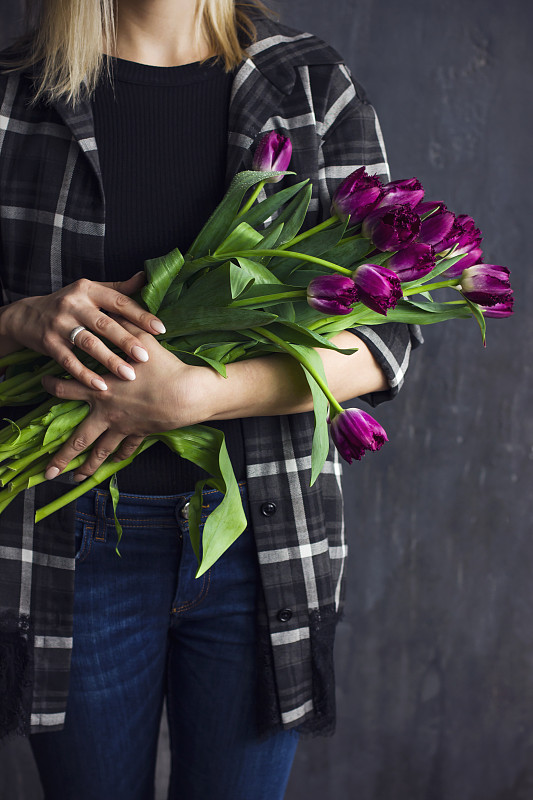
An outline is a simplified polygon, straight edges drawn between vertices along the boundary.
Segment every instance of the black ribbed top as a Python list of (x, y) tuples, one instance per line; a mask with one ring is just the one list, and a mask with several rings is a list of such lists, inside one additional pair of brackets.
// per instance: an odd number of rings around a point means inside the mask
[[(93, 102), (95, 134), (100, 162), (106, 203), (105, 280), (124, 280), (142, 268), (144, 260), (165, 254), (177, 246), (184, 254), (206, 220), (224, 195), (229, 101), (232, 75), (213, 59), (172, 67), (156, 67), (114, 58), (110, 59), (113, 82), (104, 77), (96, 89)], [(158, 443), (140, 456), (118, 475), (120, 491), (143, 494), (167, 494), (193, 490), (196, 480), (206, 475), (202, 470), (170, 452), (166, 446)], [(241, 425), (239, 419), (213, 423), (224, 432), (237, 479), (244, 478), (244, 451)]]

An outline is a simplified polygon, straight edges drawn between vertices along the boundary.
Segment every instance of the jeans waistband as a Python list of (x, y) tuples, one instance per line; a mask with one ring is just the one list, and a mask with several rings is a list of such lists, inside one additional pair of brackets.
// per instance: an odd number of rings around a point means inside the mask
[[(117, 507), (117, 517), (119, 521), (124, 518), (129, 519), (133, 516), (140, 519), (147, 518), (154, 519), (177, 518), (187, 518), (188, 503), (195, 492), (188, 492), (169, 495), (141, 495), (120, 492)], [(87, 521), (94, 519), (104, 520), (110, 524), (114, 524), (113, 506), (110, 491), (99, 487), (95, 487), (79, 498), (76, 504), (76, 518)], [(222, 492), (216, 489), (207, 488), (202, 491), (202, 506), (206, 515), (220, 504), (224, 496)], [(246, 481), (238, 483), (242, 500), (246, 499)]]

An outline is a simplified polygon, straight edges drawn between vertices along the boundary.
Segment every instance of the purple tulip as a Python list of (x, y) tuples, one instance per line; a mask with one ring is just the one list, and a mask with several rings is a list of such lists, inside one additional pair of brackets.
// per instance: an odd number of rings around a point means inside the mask
[(436, 263), (434, 251), (431, 245), (416, 242), (397, 252), (386, 261), (385, 265), (396, 273), (401, 282), (405, 282), (419, 279), (426, 275), (434, 268)]
[(361, 410), (352, 408), (339, 413), (330, 423), (331, 435), (336, 448), (344, 459), (351, 464), (354, 458), (360, 461), (366, 450), (378, 451), (388, 439), (385, 430), (372, 416)]
[(358, 294), (358, 299), (367, 306), (378, 313), (386, 315), (387, 309), (395, 307), (402, 294), (400, 280), (396, 272), (383, 266), (369, 264), (365, 264), (358, 267), (354, 272), (353, 277)]
[(382, 251), (396, 251), (407, 247), (417, 238), (420, 228), (420, 217), (407, 205), (397, 205), (374, 209), (363, 221), (362, 232), (363, 236), (371, 239), (376, 248)]
[(513, 307), (514, 299), (512, 295), (504, 302), (498, 303), (492, 306), (480, 306), (482, 312), (485, 317), (496, 318), (502, 318), (507, 317), (513, 314)]
[(344, 221), (349, 215), (352, 223), (359, 223), (375, 207), (381, 196), (383, 187), (379, 179), (375, 176), (368, 175), (364, 167), (360, 167), (343, 180), (334, 193), (331, 205), (331, 214), (336, 215)]
[[(292, 153), (292, 144), (289, 138), (282, 135), (274, 131), (263, 136), (255, 151), (252, 165), (252, 169), (258, 171), (286, 171), (289, 165)], [(267, 182), (275, 183), (281, 180), (283, 176), (268, 178)]]
[(307, 288), (307, 301), (311, 307), (324, 313), (335, 315), (342, 315), (350, 313), (353, 305), (358, 299), (358, 293), (354, 282), (350, 277), (337, 274), (316, 277), (310, 282)]
[(491, 307), (500, 304), (506, 304), (512, 296), (512, 291), (509, 280), (509, 271), (506, 267), (494, 265), (482, 264), (465, 269), (460, 280), (463, 295), (468, 299), (483, 306)]
[(482, 238), (480, 230), (476, 228), (474, 220), (469, 215), (458, 215), (455, 219), (450, 229), (440, 242), (435, 244), (435, 249), (437, 253), (446, 251), (455, 246), (454, 254), (467, 253), (473, 248), (478, 248), (481, 242)]
[(461, 276), (465, 268), (481, 264), (482, 260), (483, 252), (479, 247), (472, 247), (460, 260), (441, 274), (441, 277), (446, 278), (455, 278)]
[(397, 205), (401, 204), (406, 205), (413, 209), (421, 202), (424, 196), (424, 189), (418, 178), (411, 178), (409, 179), (399, 180), (387, 183), (383, 187), (383, 195), (379, 203), (378, 207), (382, 207), (390, 205)]
[[(421, 222), (420, 231), (418, 241), (435, 246), (435, 252), (441, 252), (440, 244), (444, 238), (451, 230), (455, 220), (455, 216), (452, 212), (448, 211), (444, 203), (439, 203), (435, 206), (436, 210), (431, 215)], [(429, 213), (423, 210), (425, 206), (435, 205), (434, 204), (427, 203), (416, 208), (416, 212), (420, 214)]]

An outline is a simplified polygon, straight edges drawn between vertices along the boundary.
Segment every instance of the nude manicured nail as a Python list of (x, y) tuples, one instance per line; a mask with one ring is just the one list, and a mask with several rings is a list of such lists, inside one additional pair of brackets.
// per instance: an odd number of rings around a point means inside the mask
[(129, 367), (124, 365), (120, 365), (117, 370), (118, 374), (123, 378), (130, 380), (135, 380), (136, 376), (134, 370)]
[(92, 383), (93, 387), (97, 389), (102, 391), (106, 391), (108, 388), (104, 381), (103, 381), (99, 379), (93, 379), (91, 383)]
[(73, 478), (75, 482), (80, 482), (86, 479), (89, 476), (87, 476), (83, 474), (75, 474)]
[(148, 353), (145, 349), (137, 345), (132, 347), (132, 355), (139, 361), (144, 362), (148, 361), (149, 357)]
[(45, 475), (45, 479), (47, 480), (51, 480), (55, 478), (60, 472), (60, 469), (56, 467), (50, 467), (46, 470)]
[(158, 320), (152, 320), (150, 324), (153, 330), (160, 334), (162, 334), (166, 333), (166, 329), (162, 322)]

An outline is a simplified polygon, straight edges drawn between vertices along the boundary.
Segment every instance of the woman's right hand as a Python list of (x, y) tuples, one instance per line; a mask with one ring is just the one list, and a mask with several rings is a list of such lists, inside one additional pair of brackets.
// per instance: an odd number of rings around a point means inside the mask
[(154, 335), (166, 332), (162, 322), (155, 316), (144, 309), (128, 296), (143, 287), (146, 276), (141, 272), (126, 281), (109, 283), (81, 279), (49, 295), (24, 298), (1, 308), (0, 331), (5, 337), (24, 346), (51, 357), (78, 381), (89, 388), (105, 390), (106, 384), (98, 374), (87, 368), (76, 356), (68, 336), (77, 326), (85, 327), (75, 338), (75, 347), (79, 348), (104, 365), (106, 370), (125, 380), (135, 380), (135, 372), (130, 363), (111, 351), (97, 334), (101, 335), (121, 349), (129, 359), (139, 362), (148, 361), (148, 353), (139, 339), (124, 328), (112, 315), (118, 315), (132, 322), (144, 330)]

